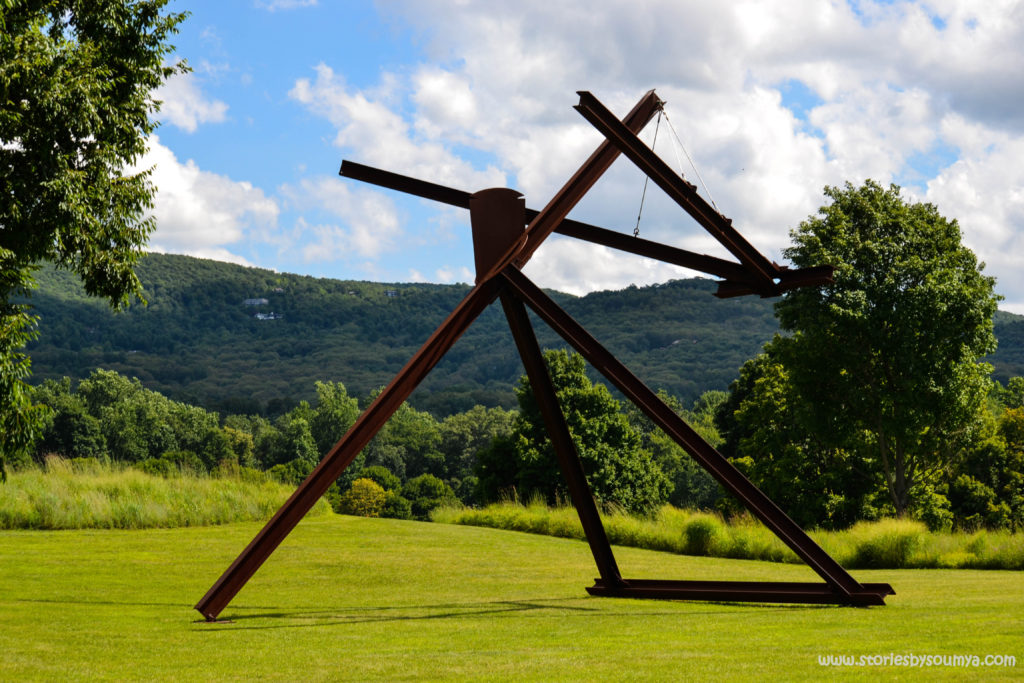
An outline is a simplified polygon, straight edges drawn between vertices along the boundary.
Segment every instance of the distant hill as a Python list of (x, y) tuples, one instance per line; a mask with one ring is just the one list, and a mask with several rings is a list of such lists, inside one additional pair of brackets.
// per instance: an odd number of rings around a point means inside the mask
[[(313, 278), (182, 256), (150, 254), (137, 267), (149, 303), (115, 314), (101, 301), (88, 298), (74, 275), (47, 267), (37, 274), (38, 288), (30, 300), (41, 318), (39, 339), (30, 345), (34, 382), (67, 376), (80, 380), (99, 366), (140, 378), (144, 385), (171, 397), (225, 412), (274, 414), (314, 395), (314, 381), (342, 381), (352, 395), (363, 396), (387, 383), (468, 291), (465, 285), (393, 284)], [(551, 292), (552, 297), (648, 384), (691, 402), (707, 389), (725, 389), (744, 361), (756, 354), (777, 329), (770, 300), (748, 297), (726, 300), (713, 298), (714, 283), (702, 278), (577, 296)], [(411, 404), (441, 416), (477, 405), (514, 405), (514, 384), (523, 371), (499, 305), (494, 305), (477, 320), (410, 399)], [(1002, 348), (991, 360), (997, 367), (997, 378), (1024, 374), (1024, 317), (1000, 313), (995, 321)], [(565, 344), (541, 322), (534, 321), (542, 347), (561, 347)]]

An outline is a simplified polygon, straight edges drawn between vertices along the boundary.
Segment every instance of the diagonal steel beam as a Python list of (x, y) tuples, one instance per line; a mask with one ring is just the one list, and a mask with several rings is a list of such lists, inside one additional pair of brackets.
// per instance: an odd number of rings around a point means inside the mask
[(567, 483), (570, 496), (578, 514), (597, 566), (603, 585), (614, 586), (621, 584), (621, 576), (576, 448), (568, 428), (546, 365), (523, 302), (509, 292), (502, 292), (501, 301), (532, 389), (537, 401), (560, 468)]
[[(621, 150), (606, 139), (550, 201), (531, 221), (526, 229), (526, 242), (521, 247), (509, 253), (509, 260), (521, 268), (550, 234), (554, 231), (567, 215), (618, 157)], [(622, 121), (615, 120), (620, 125), (634, 134), (641, 131), (663, 104), (651, 89), (641, 99)], [(478, 278), (485, 279), (500, 272), (506, 266), (502, 262), (486, 275), (478, 273)]]
[(746, 266), (760, 289), (767, 293), (774, 289), (774, 278), (778, 276), (776, 266), (753, 247), (732, 227), (731, 222), (700, 197), (694, 186), (681, 178), (631, 131), (625, 128), (599, 100), (587, 91), (579, 91), (580, 101), (575, 108), (609, 140), (613, 142), (620, 150), (702, 226)]
[(516, 268), (511, 267), (502, 272), (505, 280), (528, 306), (582, 355), (655, 423), (680, 445), (708, 472), (730, 492), (737, 496), (745, 506), (831, 586), (845, 596), (864, 592), (863, 587), (854, 579), (769, 498), (695, 431), (583, 328)]
[(332, 448), (311, 473), (194, 607), (208, 620), (213, 621), (298, 523), (355, 458), (475, 319), (497, 297), (501, 284), (497, 278), (474, 287), (462, 301), (357, 420), (349, 430)]

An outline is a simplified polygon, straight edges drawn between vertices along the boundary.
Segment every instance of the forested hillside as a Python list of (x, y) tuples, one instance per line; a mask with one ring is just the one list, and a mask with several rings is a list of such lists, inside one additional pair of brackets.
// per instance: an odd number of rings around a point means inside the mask
[[(149, 305), (136, 304), (124, 313), (112, 313), (104, 303), (87, 298), (73, 275), (46, 267), (37, 274), (39, 287), (30, 300), (41, 318), (39, 339), (30, 345), (34, 383), (66, 376), (79, 380), (99, 366), (140, 378), (144, 385), (173, 398), (232, 413), (281, 413), (300, 399), (313, 399), (315, 380), (344, 382), (351, 395), (363, 396), (388, 382), (468, 290), (466, 285), (389, 284), (313, 278), (182, 256), (151, 254), (137, 267)], [(647, 287), (593, 293), (583, 297), (552, 293), (556, 300), (652, 387), (665, 390), (689, 403), (706, 390), (726, 388), (744, 361), (756, 354), (777, 329), (770, 300), (748, 297), (721, 301), (712, 296), (713, 282), (693, 278)], [(493, 306), (482, 315), (410, 399), (412, 405), (442, 416), (477, 405), (512, 407), (515, 403), (513, 388), (522, 370), (499, 306)], [(1024, 317), (1000, 313), (995, 322), (1001, 348), (993, 359), (998, 379), (1024, 374)], [(536, 332), (545, 348), (565, 345), (539, 321)]]

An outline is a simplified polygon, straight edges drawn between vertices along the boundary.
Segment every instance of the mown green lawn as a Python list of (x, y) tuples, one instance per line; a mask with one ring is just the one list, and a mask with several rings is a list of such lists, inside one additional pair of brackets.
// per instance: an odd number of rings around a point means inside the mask
[[(587, 546), (582, 542), (474, 527), (328, 516), (304, 521), (221, 615), (231, 623), (205, 623), (191, 607), (258, 530), (258, 524), (139, 531), (0, 531), (0, 680), (130, 679), (221, 680), (225, 679), (338, 680), (450, 678), (564, 680), (820, 679), (832, 677), (986, 679), (1024, 678), (1024, 572), (939, 570), (857, 571), (857, 579), (891, 582), (897, 591), (886, 607), (868, 609), (640, 601), (588, 597), (584, 590), (596, 574)], [(697, 558), (622, 548), (616, 554), (626, 577), (813, 580), (813, 573), (803, 567), (758, 562)], [(902, 667), (824, 668), (817, 663), (819, 654), (1015, 655), (1018, 663), (1012, 668), (910, 670)]]

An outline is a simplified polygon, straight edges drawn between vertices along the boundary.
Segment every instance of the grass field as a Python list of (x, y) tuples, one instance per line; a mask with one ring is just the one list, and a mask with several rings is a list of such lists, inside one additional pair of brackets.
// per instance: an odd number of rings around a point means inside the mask
[[(897, 591), (886, 607), (868, 609), (640, 601), (588, 597), (584, 590), (596, 574), (586, 545), (578, 541), (481, 528), (327, 515), (303, 521), (223, 614), (231, 623), (205, 623), (191, 607), (260, 527), (252, 523), (175, 530), (0, 531), (0, 680), (130, 679), (221, 680), (264, 679), (297, 680), (438, 679), (628, 680), (885, 678), (1000, 679), (1024, 678), (1024, 572), (932, 569), (856, 571), (858, 580), (891, 582)], [(616, 554), (625, 577), (647, 578), (814, 580), (810, 569), (786, 564), (692, 557), (619, 547)], [(890, 654), (1015, 655), (1018, 665), (1008, 668), (933, 668), (913, 671), (895, 666), (823, 668), (817, 656)]]

